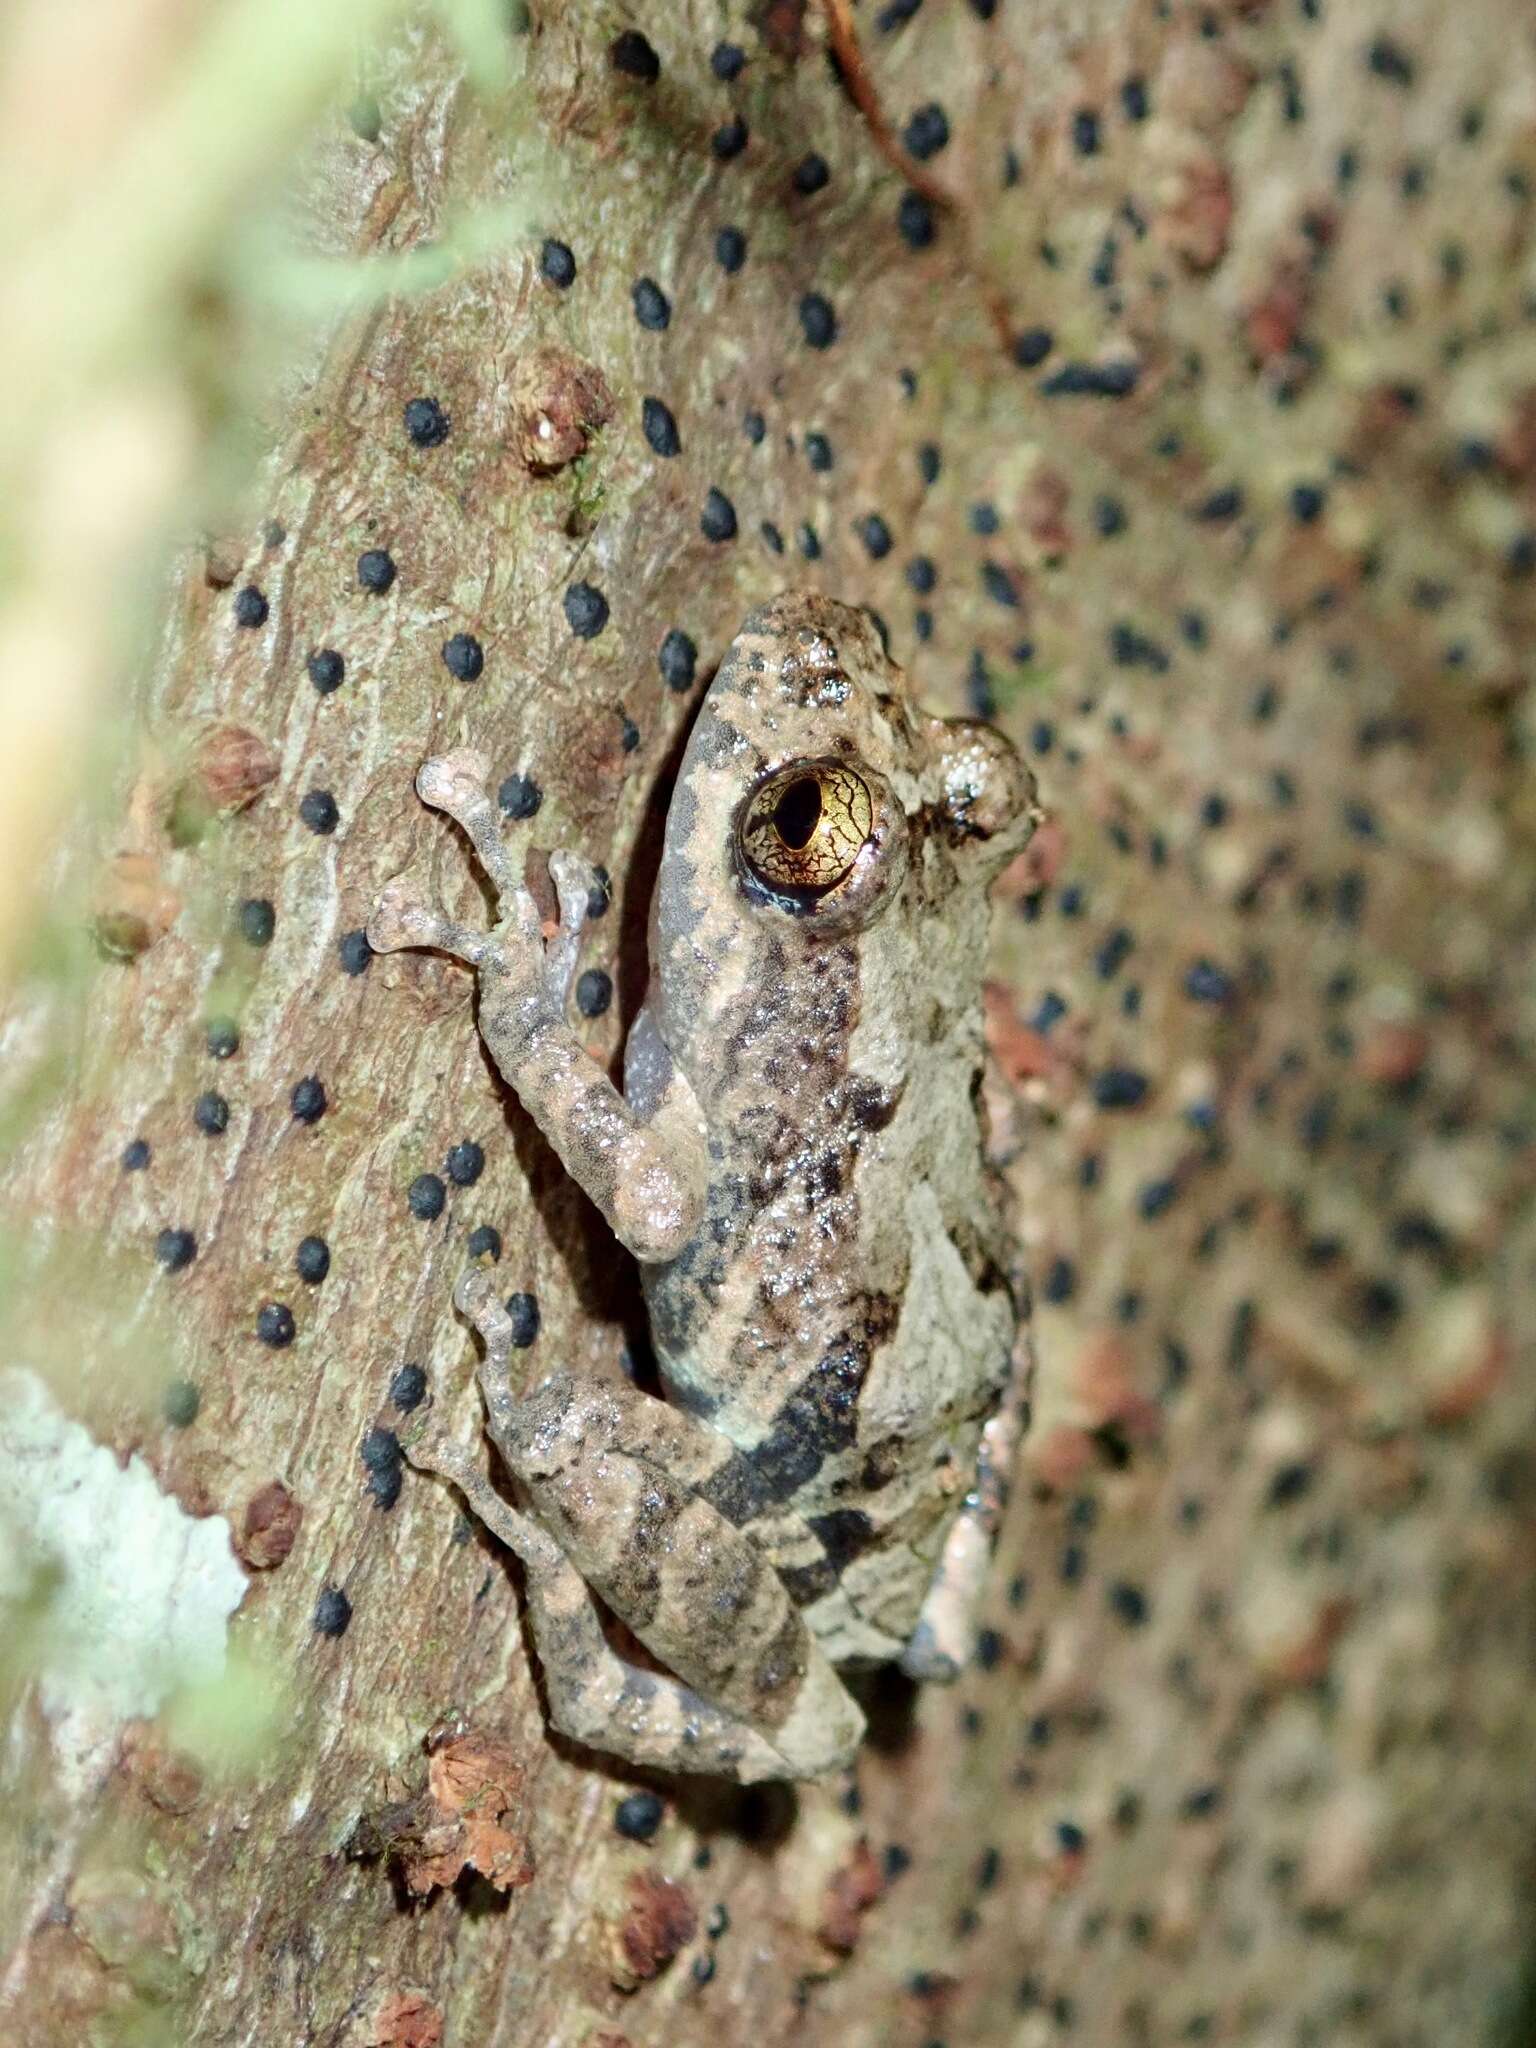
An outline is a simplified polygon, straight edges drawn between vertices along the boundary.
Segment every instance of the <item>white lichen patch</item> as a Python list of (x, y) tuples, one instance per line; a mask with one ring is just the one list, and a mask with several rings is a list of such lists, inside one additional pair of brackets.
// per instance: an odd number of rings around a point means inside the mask
[(243, 1598), (247, 1579), (233, 1552), (229, 1525), (222, 1516), (193, 1517), (159, 1487), (144, 1460), (134, 1455), (125, 1467), (79, 1423), (67, 1417), (35, 1374), (19, 1369), (0, 1374), (0, 1629), (12, 1643), (22, 1642), (56, 1741), (61, 1777), (86, 1783), (124, 1720), (156, 1714), (175, 1690), (216, 1680), (224, 1669), (228, 1620)]

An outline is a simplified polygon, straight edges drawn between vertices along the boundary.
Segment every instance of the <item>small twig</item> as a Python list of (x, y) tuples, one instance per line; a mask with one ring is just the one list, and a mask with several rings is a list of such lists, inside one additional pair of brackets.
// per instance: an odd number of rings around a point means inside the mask
[(933, 205), (955, 218), (960, 224), (971, 268), (977, 274), (988, 316), (1004, 350), (1012, 351), (1012, 323), (1006, 302), (976, 270), (974, 237), (968, 208), (906, 151), (885, 115), (875, 83), (865, 66), (852, 14), (851, 0), (821, 0), (831, 45), (848, 91), (863, 118), (877, 149), (910, 186)]
[(864, 64), (851, 9), (851, 0), (821, 0), (833, 51), (850, 95), (863, 117), (878, 150), (909, 185), (931, 203), (949, 212), (959, 212), (958, 203), (945, 187), (937, 181), (905, 150), (886, 118), (874, 83)]

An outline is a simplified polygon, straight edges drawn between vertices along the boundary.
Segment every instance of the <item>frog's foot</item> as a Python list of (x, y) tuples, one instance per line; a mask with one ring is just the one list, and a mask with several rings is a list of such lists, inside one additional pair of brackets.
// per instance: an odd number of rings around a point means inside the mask
[(558, 928), (546, 944), (537, 903), (519, 876), (501, 836), (500, 816), (488, 790), (489, 767), (484, 757), (468, 748), (426, 760), (416, 775), (416, 789), (424, 802), (452, 817), (466, 835), (498, 901), (499, 921), (494, 934), (474, 932), (419, 901), (400, 878), (386, 886), (368, 925), (369, 942), (378, 952), (421, 947), (444, 951), (476, 967), (497, 967), (525, 987), (539, 987), (562, 1014), (575, 976), (581, 936), (596, 884), (595, 870), (573, 853), (560, 850), (551, 857), (550, 868), (559, 906)]
[[(589, 1587), (574, 1566), (563, 1558), (550, 1570), (535, 1564), (527, 1570), (528, 1617), (545, 1683), (550, 1721), (554, 1727), (582, 1745), (644, 1768), (723, 1777), (744, 1783), (803, 1778), (814, 1774), (748, 1722), (708, 1700), (673, 1676), (629, 1662), (610, 1644)], [(829, 1768), (847, 1767), (850, 1754), (843, 1751), (828, 1759)]]
[(423, 800), (454, 815), (470, 838), (478, 860), (494, 887), (503, 913), (503, 930), (493, 934), (467, 927), (422, 900), (403, 875), (386, 884), (367, 923), (368, 944), (378, 953), (420, 948), (444, 951), (478, 969), (486, 965), (502, 965), (499, 941), (504, 935), (538, 943), (540, 926), (536, 905), (516, 877), (499, 836), (496, 818), (484, 788), (486, 763), (469, 749), (426, 761), (415, 780)]
[(553, 1570), (564, 1562), (556, 1545), (531, 1519), (514, 1508), (496, 1489), (470, 1450), (444, 1433), (431, 1432), (402, 1447), (412, 1468), (449, 1480), (478, 1519), (531, 1569)]

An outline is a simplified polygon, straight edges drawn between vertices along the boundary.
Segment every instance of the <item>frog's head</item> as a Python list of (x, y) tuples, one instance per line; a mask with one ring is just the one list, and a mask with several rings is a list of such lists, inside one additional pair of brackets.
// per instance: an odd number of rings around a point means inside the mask
[(1032, 778), (1007, 739), (978, 721), (937, 719), (914, 709), (870, 615), (815, 594), (785, 592), (746, 619), (708, 692), (684, 758), (667, 832), (667, 865), (686, 864), (693, 898), (734, 896), (748, 915), (794, 920), (805, 933), (861, 930), (877, 920), (923, 852), (943, 848), (943, 860), (923, 859), (924, 895), (967, 884), (982, 889), (1027, 839), (1036, 821)]

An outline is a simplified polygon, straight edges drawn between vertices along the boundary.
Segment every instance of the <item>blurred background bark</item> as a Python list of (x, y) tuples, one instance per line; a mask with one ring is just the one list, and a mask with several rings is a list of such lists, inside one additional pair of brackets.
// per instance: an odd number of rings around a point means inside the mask
[[(897, 139), (884, 149), (806, 0), (443, 8), (103, 5), (91, 63), (46, 6), (17, 13), (3, 85), (6, 568), (0, 590), (5, 1333), (7, 1486), (6, 2033), (24, 2042), (989, 2043), (1520, 2044), (1531, 2039), (1533, 1093), (1531, 631), (1536, 569), (1536, 37), (1503, 6), (1298, 0), (868, 0), (854, 15), (869, 83)], [(989, 1113), (1038, 1298), (1041, 1395), (974, 1670), (950, 1693), (880, 1688), (856, 1788), (770, 1795), (628, 1779), (546, 1734), (509, 1564), (397, 1450), (423, 1391), (475, 1430), (471, 1342), (448, 1305), (471, 1232), (499, 1232), (501, 1276), (539, 1307), (530, 1360), (613, 1373), (645, 1340), (634, 1279), (480, 1053), (463, 975), (446, 961), (369, 958), (359, 932), (381, 882), (414, 860), (454, 888), (460, 855), (410, 785), (430, 748), (481, 745), (541, 847), (570, 842), (609, 869), (614, 902), (587, 945), (616, 991), (589, 1040), (610, 1061), (639, 998), (659, 821), (692, 706), (749, 606), (795, 583), (875, 606), (924, 700), (995, 715), (1033, 758), (1052, 821), (999, 892)], [(138, 1694), (120, 1695), (136, 1620), (150, 1644)], [(207, 1552), (224, 1516), (248, 1585)], [(80, 1508), (72, 1535), (43, 1529), (61, 1493)]]

